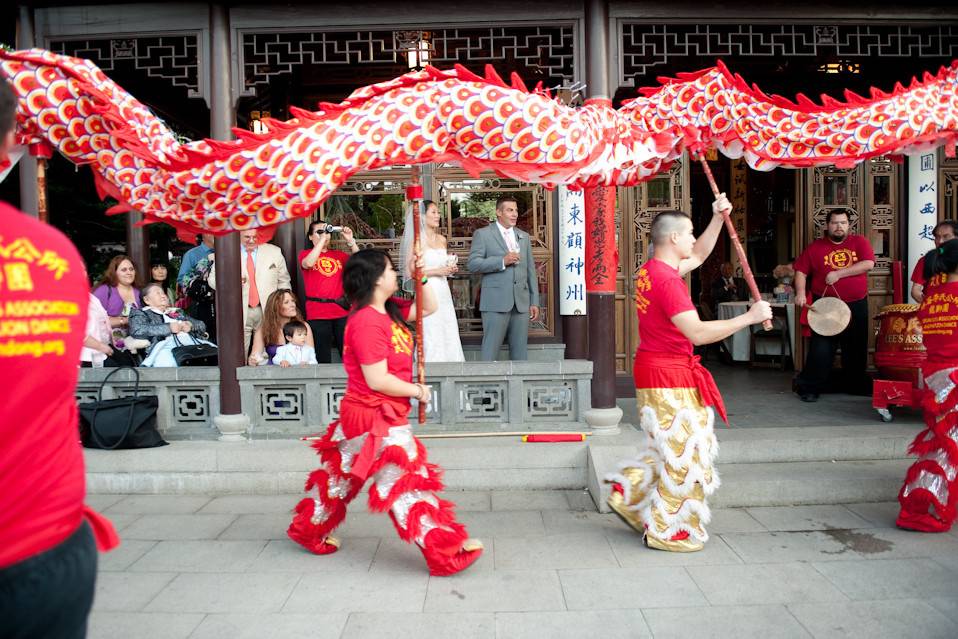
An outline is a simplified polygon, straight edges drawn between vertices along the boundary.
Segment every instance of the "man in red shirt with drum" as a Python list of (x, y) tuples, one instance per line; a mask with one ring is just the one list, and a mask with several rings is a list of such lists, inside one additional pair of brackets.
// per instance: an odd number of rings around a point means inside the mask
[[(912, 283), (911, 292), (911, 296), (919, 305), (923, 299), (927, 282), (924, 275), (925, 258), (923, 255), (917, 262), (913, 271), (910, 279)], [(943, 220), (936, 225), (933, 230), (934, 243), (936, 248), (940, 247), (943, 243), (956, 238), (956, 222), (952, 220)]]
[(635, 358), (634, 374), (640, 426), (648, 434), (648, 446), (634, 459), (621, 463), (618, 472), (605, 477), (613, 486), (608, 505), (642, 535), (650, 548), (678, 552), (690, 552), (702, 549), (709, 536), (704, 528), (711, 516), (706, 500), (719, 485), (718, 475), (711, 464), (718, 449), (713, 431), (714, 409), (727, 422), (724, 405), (711, 375), (693, 354), (693, 346), (717, 342), (748, 326), (772, 318), (770, 304), (759, 300), (747, 313), (731, 319), (703, 322), (698, 315), (683, 277), (704, 262), (712, 250), (723, 225), (723, 212), (733, 208), (723, 194), (713, 204), (713, 217), (706, 231), (696, 241), (690, 216), (678, 211), (659, 213), (651, 227), (654, 256), (639, 269), (636, 284), (636, 305), (638, 314), (640, 343)]
[(796, 303), (800, 308), (808, 302), (806, 292), (809, 288), (813, 301), (823, 297), (837, 297), (849, 306), (851, 313), (849, 325), (836, 336), (823, 336), (812, 331), (805, 365), (797, 381), (797, 391), (802, 401), (815, 402), (827, 384), (836, 348), (841, 345), (843, 380), (846, 392), (854, 394), (870, 394), (870, 381), (866, 374), (868, 330), (868, 287), (867, 274), (875, 265), (875, 256), (870, 244), (863, 236), (849, 234), (849, 215), (845, 209), (833, 209), (827, 214), (825, 236), (811, 243), (795, 262)]

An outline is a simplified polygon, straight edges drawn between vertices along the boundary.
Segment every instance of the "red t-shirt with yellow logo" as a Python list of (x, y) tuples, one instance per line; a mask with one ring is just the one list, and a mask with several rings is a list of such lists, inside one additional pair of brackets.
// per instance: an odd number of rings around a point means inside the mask
[(934, 363), (944, 363), (953, 366), (958, 365), (958, 282), (945, 282), (928, 289), (919, 309), (918, 317), (922, 327), (923, 343), (928, 354), (928, 361)]
[(651, 259), (640, 268), (636, 281), (636, 309), (638, 314), (640, 343), (637, 350), (641, 351), (680, 354), (691, 357), (693, 353), (693, 345), (675, 325), (671, 318), (680, 313), (695, 310), (686, 284), (677, 269), (657, 259)]
[[(376, 395), (387, 397), (370, 389), (366, 383), (361, 367), (386, 360), (388, 372), (404, 381), (411, 381), (414, 343), (412, 334), (406, 326), (398, 325), (385, 313), (381, 313), (373, 307), (366, 306), (353, 313), (347, 321), (344, 338), (343, 366), (348, 376), (347, 391), (363, 395)], [(399, 306), (403, 317), (408, 317), (412, 301), (393, 298)]]
[[(330, 299), (337, 299), (343, 295), (342, 272), (349, 255), (343, 252), (331, 250), (322, 252), (313, 267), (308, 269), (302, 267), (306, 297)], [(305, 303), (306, 318), (310, 320), (321, 319), (338, 319), (346, 316), (349, 311), (334, 303), (326, 303), (311, 301), (307, 299)], [(307, 249), (300, 252), (299, 261), (301, 266), (303, 259), (312, 251)]]
[(835, 243), (826, 237), (815, 241), (807, 247), (794, 264), (794, 268), (809, 277), (810, 283), (807, 287), (815, 297), (827, 296), (838, 297), (847, 303), (866, 298), (868, 291), (867, 273), (843, 278), (826, 290), (825, 278), (829, 272), (850, 267), (859, 262), (876, 259), (870, 243), (863, 237), (858, 235), (849, 235), (842, 243)]
[(0, 202), (0, 380), (0, 511), (0, 569), (54, 547), (72, 534), (81, 523), (85, 490), (84, 464), (79, 439), (75, 398), (80, 350), (85, 333), (89, 295), (84, 264), (73, 245), (62, 233)]

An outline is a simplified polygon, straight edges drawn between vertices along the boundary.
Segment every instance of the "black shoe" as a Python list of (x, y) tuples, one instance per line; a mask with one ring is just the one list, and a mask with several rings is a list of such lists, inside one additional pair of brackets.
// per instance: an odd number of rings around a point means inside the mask
[(800, 396), (801, 401), (806, 402), (812, 403), (813, 402), (817, 402), (819, 398), (819, 393), (801, 393)]

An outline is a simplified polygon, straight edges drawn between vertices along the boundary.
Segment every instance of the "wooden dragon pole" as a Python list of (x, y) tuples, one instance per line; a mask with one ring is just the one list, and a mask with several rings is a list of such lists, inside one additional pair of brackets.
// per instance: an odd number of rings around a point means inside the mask
[[(738, 256), (746, 283), (754, 300), (758, 301), (762, 299), (755, 279), (748, 262), (747, 257), (728, 212), (723, 212), (724, 223), (730, 235), (731, 242)], [(717, 199), (721, 193), (714, 178), (704, 154), (699, 154), (698, 158), (702, 165), (705, 175), (714, 195)], [(762, 323), (765, 330), (771, 330), (773, 326), (771, 320), (767, 320)]]
[[(422, 256), (421, 239), (421, 222), (424, 211), (423, 187), (421, 183), (419, 165), (413, 165), (412, 170), (411, 181), (407, 189), (407, 198), (411, 203), (413, 213), (412, 217), (413, 231), (413, 265), (412, 272), (415, 284), (415, 306), (416, 310), (415, 329), (415, 339), (418, 383), (425, 385), (425, 371), (423, 329), (423, 268), (421, 262)], [(423, 425), (426, 421), (426, 402), (418, 402), (418, 422)]]

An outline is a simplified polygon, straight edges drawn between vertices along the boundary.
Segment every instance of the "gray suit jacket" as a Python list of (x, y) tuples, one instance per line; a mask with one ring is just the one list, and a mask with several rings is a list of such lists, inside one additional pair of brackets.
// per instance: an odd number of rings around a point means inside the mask
[(520, 312), (528, 312), (530, 305), (539, 306), (539, 293), (529, 235), (515, 227), (515, 232), (520, 250), (520, 261), (514, 265), (503, 268), (503, 259), (508, 251), (506, 244), (495, 222), (486, 227), (478, 229), (474, 233), (467, 265), (470, 272), (482, 274), (480, 311), (509, 312), (514, 307)]
[[(130, 336), (139, 339), (145, 339), (151, 342), (147, 350), (148, 353), (158, 342), (173, 334), (169, 326), (161, 315), (151, 310), (143, 309), (133, 309), (130, 314), (129, 319)], [(191, 335), (201, 338), (208, 338), (204, 321), (190, 317), (183, 312), (183, 319), (190, 322), (192, 327)], [(184, 343), (188, 345), (194, 343), (187, 339)]]

